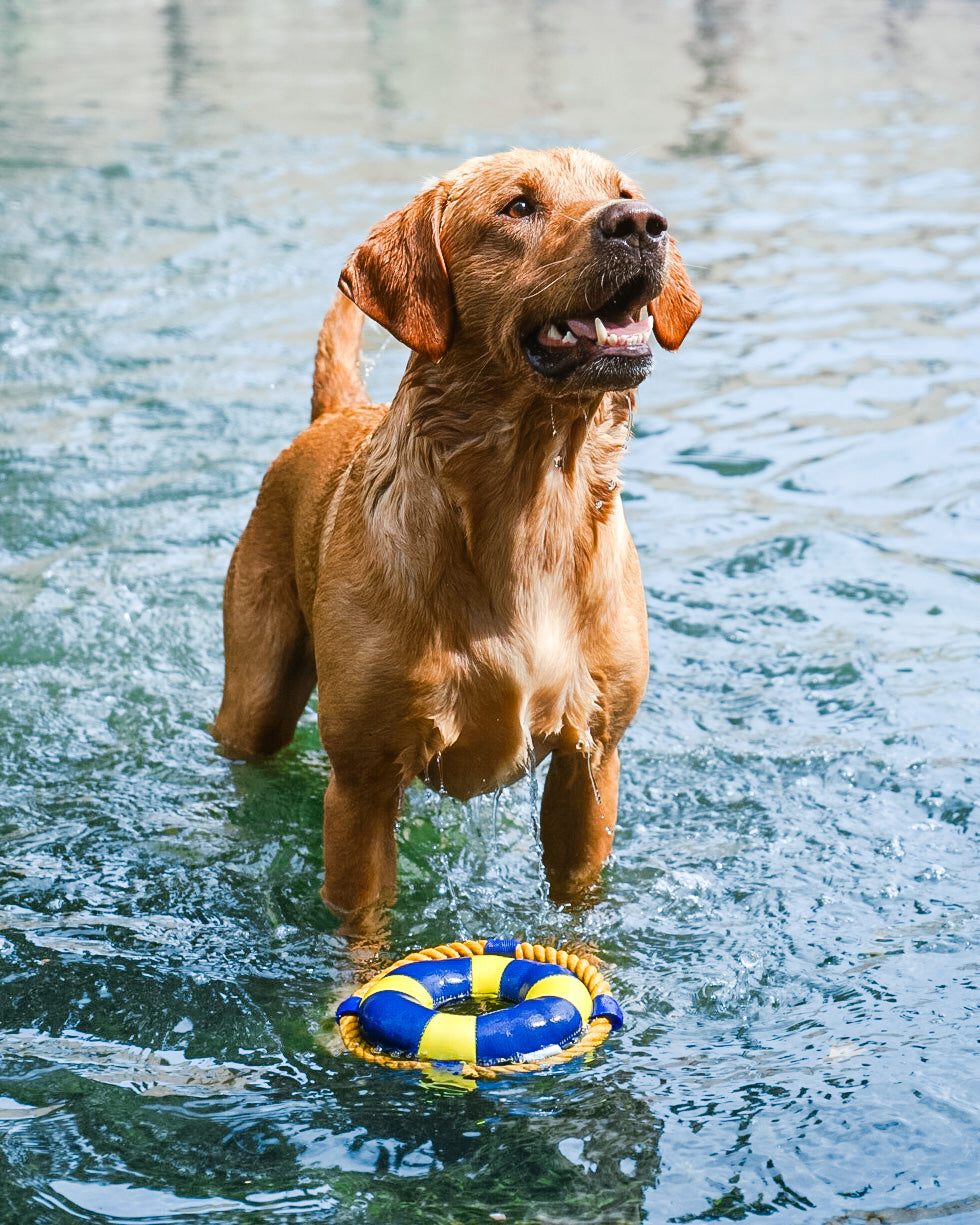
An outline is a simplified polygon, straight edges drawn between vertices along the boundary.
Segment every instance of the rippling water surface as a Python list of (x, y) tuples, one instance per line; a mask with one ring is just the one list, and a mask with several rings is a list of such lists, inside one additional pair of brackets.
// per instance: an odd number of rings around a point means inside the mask
[[(980, 765), (980, 481), (980, 8), (969, 0), (864, 5), (742, 2), (577, 5), (294, 1), (126, 6), (12, 2), (0, 7), (0, 1214), (3, 1225), (80, 1221), (673, 1222), (776, 1216), (799, 1222), (980, 1220)], [(595, 907), (572, 914), (546, 902), (528, 786), (464, 807), (415, 791), (400, 830), (401, 890), (384, 956), (453, 938), (500, 934), (590, 946), (605, 962), (629, 1023), (586, 1062), (468, 1089), (362, 1065), (340, 1049), (328, 1016), (368, 966), (341, 941), (317, 897), (324, 764), (310, 711), (292, 747), (264, 766), (219, 758), (205, 729), (221, 695), (221, 582), (266, 465), (306, 420), (315, 333), (342, 260), (377, 218), (462, 157), (514, 144), (584, 143), (621, 162), (666, 212), (706, 306), (687, 343), (644, 384), (625, 476), (630, 518), (645, 570), (653, 661), (648, 694), (627, 742), (620, 834)], [(390, 396), (405, 355), (371, 330), (372, 391)]]

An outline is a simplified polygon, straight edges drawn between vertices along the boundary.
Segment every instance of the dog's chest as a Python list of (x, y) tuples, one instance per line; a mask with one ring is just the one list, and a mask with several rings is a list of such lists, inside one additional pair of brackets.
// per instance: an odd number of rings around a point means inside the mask
[(590, 743), (590, 722), (599, 700), (598, 688), (585, 662), (579, 630), (569, 607), (543, 589), (527, 600), (516, 619), (496, 632), (475, 636), (464, 651), (447, 653), (433, 695), (435, 699), (430, 715), (440, 747), (435, 777), (430, 766), (425, 772), (429, 781), (461, 799), (506, 785), (527, 773), (533, 761), (539, 760), (559, 742)]

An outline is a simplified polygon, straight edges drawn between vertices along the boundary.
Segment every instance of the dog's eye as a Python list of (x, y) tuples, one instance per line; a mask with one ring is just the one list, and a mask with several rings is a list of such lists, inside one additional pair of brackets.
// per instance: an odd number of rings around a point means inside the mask
[(502, 211), (502, 215), (518, 219), (523, 219), (532, 216), (537, 210), (537, 206), (532, 200), (525, 196), (519, 196), (507, 204)]

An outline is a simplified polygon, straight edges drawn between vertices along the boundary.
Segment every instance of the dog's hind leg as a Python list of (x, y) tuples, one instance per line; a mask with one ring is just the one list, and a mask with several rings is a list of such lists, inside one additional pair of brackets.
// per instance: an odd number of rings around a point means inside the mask
[(310, 634), (299, 603), (291, 560), (286, 555), (290, 538), (264, 529), (261, 500), (231, 560), (224, 596), (225, 680), (222, 703), (211, 730), (228, 756), (248, 758), (272, 754), (291, 741), (298, 720), (315, 685), (316, 675)]

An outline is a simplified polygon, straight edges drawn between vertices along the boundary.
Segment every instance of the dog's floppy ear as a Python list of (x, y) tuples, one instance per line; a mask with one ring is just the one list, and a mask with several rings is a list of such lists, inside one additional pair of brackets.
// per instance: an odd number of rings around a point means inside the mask
[(701, 311), (702, 301), (688, 279), (687, 273), (673, 237), (668, 237), (669, 250), (666, 285), (659, 296), (651, 303), (654, 335), (662, 348), (670, 350), (678, 348)]
[(449, 187), (442, 181), (378, 223), (349, 259), (340, 277), (339, 288), (364, 312), (409, 347), (436, 362), (444, 356), (452, 340), (455, 312), (450, 280), (440, 246), (440, 225)]

